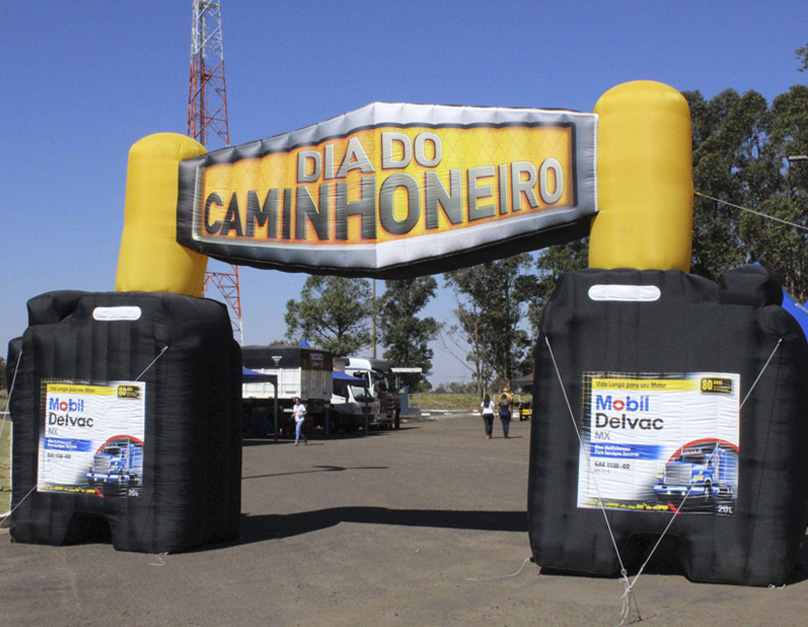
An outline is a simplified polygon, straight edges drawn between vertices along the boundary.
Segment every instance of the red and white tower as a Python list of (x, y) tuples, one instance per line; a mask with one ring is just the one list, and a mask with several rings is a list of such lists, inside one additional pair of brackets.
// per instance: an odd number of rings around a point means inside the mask
[[(221, 9), (219, 0), (193, 0), (190, 88), (188, 106), (188, 135), (207, 147), (218, 139), (226, 146), (230, 145), (225, 84), (224, 59), (222, 40)], [(228, 270), (221, 272), (207, 272), (203, 288), (207, 295), (211, 289), (217, 289), (228, 306), (234, 337), (239, 344), (243, 344), (243, 333), (238, 266), (230, 265)]]

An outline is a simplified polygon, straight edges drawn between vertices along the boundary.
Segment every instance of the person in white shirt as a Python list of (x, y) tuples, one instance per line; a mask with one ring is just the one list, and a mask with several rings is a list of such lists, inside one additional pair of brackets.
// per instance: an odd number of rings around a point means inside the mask
[(488, 439), (492, 438), (495, 405), (488, 394), (486, 394), (480, 407), (480, 411), (484, 421), (486, 435)]
[(294, 397), (293, 416), (295, 420), (295, 427), (296, 431), (295, 442), (295, 446), (297, 446), (302, 435), (304, 445), (307, 444), (307, 437), (302, 433), (302, 429), (306, 414), (306, 407), (302, 403), (299, 397)]

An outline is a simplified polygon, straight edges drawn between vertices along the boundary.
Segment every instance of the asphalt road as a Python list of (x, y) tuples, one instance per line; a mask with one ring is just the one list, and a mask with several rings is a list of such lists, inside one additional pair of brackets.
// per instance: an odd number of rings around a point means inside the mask
[[(248, 625), (299, 626), (524, 625), (617, 626), (620, 622), (624, 586), (620, 580), (543, 574), (531, 561), (526, 530), (526, 500), (530, 422), (513, 422), (510, 439), (485, 439), (479, 416), (463, 416), (405, 423), (399, 431), (374, 432), (370, 436), (315, 440), (295, 448), (291, 442), (244, 441), (241, 539), (236, 543), (192, 552), (159, 556), (117, 552), (104, 543), (65, 547), (12, 544), (7, 533), (0, 536), (0, 625)], [(643, 626), (808, 625), (808, 573), (796, 572), (793, 583), (777, 589), (691, 583), (677, 572), (676, 565), (661, 563), (642, 575), (633, 589)]]

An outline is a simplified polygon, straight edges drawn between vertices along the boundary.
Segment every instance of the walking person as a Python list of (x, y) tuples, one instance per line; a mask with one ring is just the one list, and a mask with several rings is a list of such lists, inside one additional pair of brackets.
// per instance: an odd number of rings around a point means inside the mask
[(295, 422), (295, 446), (298, 446), (299, 440), (302, 436), (304, 443), (304, 445), (307, 444), (307, 439), (304, 433), (302, 433), (302, 429), (305, 419), (306, 413), (306, 407), (302, 403), (299, 397), (294, 397), (293, 415)]
[(499, 416), (501, 421), (503, 433), (505, 438), (509, 438), (509, 430), (513, 407), (513, 401), (508, 388), (505, 388), (500, 397), (498, 406)]
[(480, 411), (484, 422), (485, 432), (488, 439), (492, 438), (493, 427), (495, 408), (496, 406), (488, 394), (486, 394), (480, 407)]

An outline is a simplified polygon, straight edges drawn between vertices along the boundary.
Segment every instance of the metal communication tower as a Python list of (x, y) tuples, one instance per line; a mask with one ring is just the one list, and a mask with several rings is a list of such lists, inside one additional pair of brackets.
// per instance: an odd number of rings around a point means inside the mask
[[(226, 97), (220, 2), (216, 0), (193, 0), (190, 88), (188, 106), (188, 135), (207, 147), (209, 139), (219, 138), (226, 146), (230, 146)], [(243, 344), (243, 334), (238, 266), (230, 265), (230, 272), (208, 272), (205, 277), (204, 290), (206, 294), (213, 288), (217, 289), (228, 305), (234, 337), (239, 344)]]

